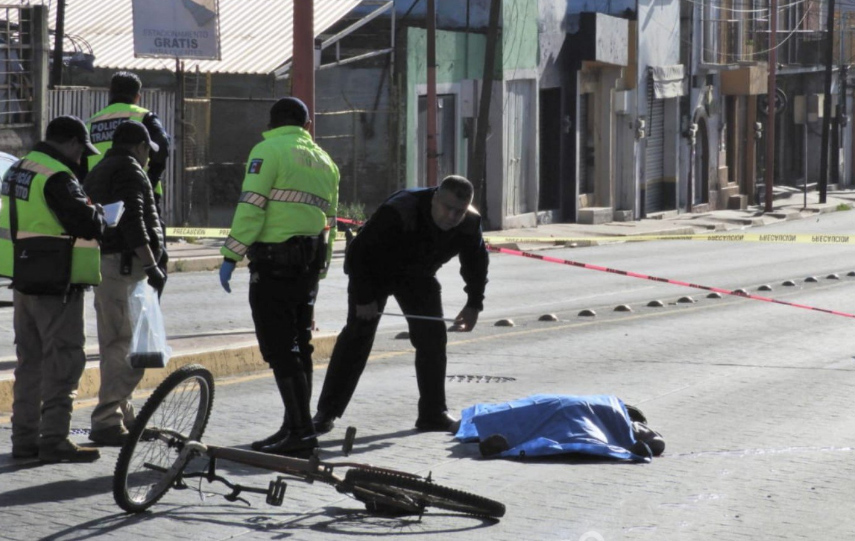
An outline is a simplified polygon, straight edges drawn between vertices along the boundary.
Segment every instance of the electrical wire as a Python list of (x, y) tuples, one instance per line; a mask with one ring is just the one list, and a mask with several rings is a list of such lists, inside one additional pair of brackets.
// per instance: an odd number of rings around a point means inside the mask
[[(786, 44), (795, 34), (800, 33), (798, 29), (803, 23), (811, 12), (806, 9), (801, 18), (797, 23), (795, 29), (779, 29), (778, 33), (786, 32), (788, 34), (777, 42), (776, 49), (780, 48)], [(674, 26), (670, 28), (653, 17), (651, 21), (669, 32), (673, 32)], [(755, 57), (767, 54), (773, 49), (769, 48), (754, 52), (750, 55)], [(706, 47), (701, 47), (701, 53), (719, 53), (718, 49)], [(746, 23), (757, 22), (757, 19), (736, 19), (729, 22), (742, 22)], [(691, 38), (681, 38), (680, 40), (683, 44), (692, 45), (693, 41)], [(697, 0), (684, 0), (684, 1), (702, 6), (706, 6), (710, 4), (695, 1)], [(799, 0), (787, 5), (793, 5), (806, 2), (811, 0)], [(710, 21), (710, 19), (701, 19), (702, 26), (705, 21)], [(764, 11), (768, 12), (768, 8)]]
[[(767, 7), (747, 9), (739, 9), (722, 5), (714, 5), (714, 3), (701, 0), (683, 0), (685, 3), (698, 5), (703, 8), (710, 8), (725, 12), (736, 13), (767, 13), (770, 8), (767, 4)], [(816, 0), (795, 0), (787, 4), (777, 6), (779, 12), (797, 5), (806, 3), (811, 4), (816, 3), (817, 8), (821, 9), (821, 2), (817, 2)], [(742, 4), (742, 2), (737, 2), (736, 4)], [(755, 2), (750, 2), (750, 4), (755, 4)], [(749, 1), (744, 3), (748, 5)]]

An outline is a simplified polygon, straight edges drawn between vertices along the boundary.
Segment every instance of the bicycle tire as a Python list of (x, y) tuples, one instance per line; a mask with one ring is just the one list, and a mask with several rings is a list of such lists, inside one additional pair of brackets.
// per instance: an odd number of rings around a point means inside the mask
[(358, 499), (364, 502), (369, 510), (387, 510), (391, 502), (401, 502), (400, 510), (410, 509), (414, 504), (421, 509), (432, 507), (483, 517), (498, 518), (505, 514), (505, 505), (497, 501), (459, 490), (435, 484), (431, 481), (415, 476), (411, 477), (385, 471), (363, 468), (354, 468), (347, 471), (344, 481), (354, 488), (357, 493), (360, 489), (385, 496), (381, 501), (374, 501), (364, 493)]
[(199, 441), (207, 425), (214, 399), (214, 381), (210, 371), (200, 365), (187, 365), (170, 374), (155, 390), (141, 409), (119, 454), (113, 477), (113, 493), (116, 503), (124, 510), (131, 513), (141, 513), (160, 500), (181, 474), (190, 458), (180, 456), (183, 445), (187, 440)]

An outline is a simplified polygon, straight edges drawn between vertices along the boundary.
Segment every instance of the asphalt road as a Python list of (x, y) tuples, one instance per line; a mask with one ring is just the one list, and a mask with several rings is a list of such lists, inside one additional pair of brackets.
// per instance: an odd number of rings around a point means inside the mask
[[(290, 483), (283, 508), (267, 506), (260, 496), (247, 496), (252, 506), (222, 500), (223, 487), (204, 485), (205, 500), (194, 490), (172, 491), (148, 514), (128, 517), (114, 505), (109, 487), (117, 450), (107, 448), (101, 461), (83, 466), (38, 466), (9, 460), (7, 443), (0, 444), (0, 539), (332, 539), (429, 539), (564, 540), (849, 539), (855, 527), (852, 515), (855, 433), (850, 404), (855, 377), (855, 345), (851, 340), (853, 318), (740, 297), (706, 298), (706, 291), (508, 256), (494, 256), (485, 313), (473, 334), (450, 334), (448, 399), (455, 410), (480, 402), (500, 402), (536, 393), (613, 394), (641, 408), (667, 441), (666, 455), (644, 465), (570, 457), (542, 460), (485, 460), (473, 444), (461, 444), (445, 434), (420, 434), (411, 430), (416, 413), (416, 387), (409, 343), (393, 338), (404, 322), (386, 317), (373, 356), (351, 405), (335, 430), (322, 438), (325, 458), (337, 458), (346, 425), (359, 428), (353, 459), (431, 476), (437, 482), (498, 499), (508, 505), (507, 515), (497, 523), (435, 511), (418, 518), (380, 518), (366, 515), (359, 504), (325, 486)], [(548, 255), (726, 289), (738, 289), (788, 302), (855, 314), (855, 260), (850, 246), (705, 243), (668, 241), (548, 251)], [(272, 379), (265, 375), (218, 382), (213, 416), (204, 440), (217, 444), (241, 446), (277, 427), (281, 413)], [(177, 275), (174, 282), (198, 288), (198, 295), (169, 301), (197, 309), (196, 316), (172, 317), (170, 334), (249, 327), (244, 284), (229, 297), (217, 289), (214, 273)], [(848, 233), (855, 230), (855, 212), (842, 212), (762, 230), (766, 232)], [(320, 328), (335, 329), (343, 320), (343, 279), (333, 278), (324, 284), (317, 317)], [(464, 303), (457, 270), (447, 268), (442, 275), (449, 315)], [(241, 466), (221, 464), (225, 474), (244, 483), (266, 485), (273, 475)], [(74, 427), (87, 427), (91, 404), (75, 411)], [(514, 319), (515, 327), (493, 326), (501, 318)], [(558, 322), (537, 321), (544, 313), (556, 314)], [(580, 309), (595, 309), (597, 317), (579, 317)], [(1, 425), (0, 441), (8, 442), (8, 425)], [(324, 371), (316, 371), (316, 397)], [(663, 300), (663, 307), (647, 307), (650, 300)], [(689, 294), (696, 303), (676, 302)], [(625, 303), (632, 311), (613, 311)], [(756, 291), (766, 283), (772, 291)]]

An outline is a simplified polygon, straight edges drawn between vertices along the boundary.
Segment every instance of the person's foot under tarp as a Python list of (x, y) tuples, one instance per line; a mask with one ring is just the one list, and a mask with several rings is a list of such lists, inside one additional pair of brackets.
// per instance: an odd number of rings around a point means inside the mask
[(463, 442), (479, 442), (483, 456), (508, 457), (539, 456), (580, 453), (648, 463), (652, 456), (657, 456), (664, 451), (664, 439), (643, 423), (646, 419), (634, 419), (620, 399), (611, 395), (588, 395), (584, 396), (543, 394), (498, 404), (479, 404), (463, 410), (460, 428), (454, 437)]

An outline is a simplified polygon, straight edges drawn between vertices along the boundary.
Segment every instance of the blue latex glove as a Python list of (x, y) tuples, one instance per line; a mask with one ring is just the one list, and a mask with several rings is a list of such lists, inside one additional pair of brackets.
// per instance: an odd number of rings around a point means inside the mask
[(220, 282), (223, 288), (227, 293), (231, 293), (230, 282), (233, 272), (236, 266), (236, 262), (235, 262), (226, 258), (220, 268), (219, 273)]

